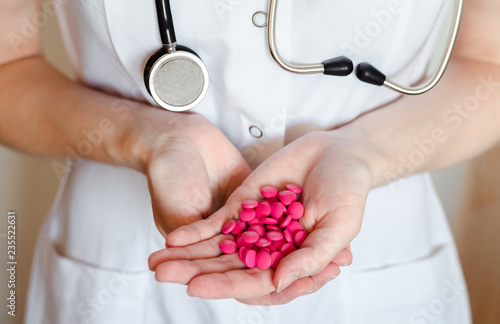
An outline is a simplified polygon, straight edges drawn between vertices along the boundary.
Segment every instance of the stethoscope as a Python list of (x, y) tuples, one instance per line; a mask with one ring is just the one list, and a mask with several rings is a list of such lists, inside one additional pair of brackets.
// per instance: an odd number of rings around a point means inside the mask
[[(209, 80), (207, 70), (204, 64), (195, 52), (188, 48), (176, 44), (175, 34), (169, 0), (156, 0), (156, 5), (160, 34), (163, 45), (147, 62), (144, 75), (146, 87), (153, 98), (161, 107), (174, 111), (186, 111), (197, 105), (204, 97), (208, 89)], [(461, 20), (463, 9), (463, 0), (457, 0), (454, 12), (453, 24), (447, 44), (439, 66), (434, 76), (423, 85), (407, 87), (398, 84), (390, 80), (381, 72), (369, 63), (360, 63), (356, 68), (356, 75), (359, 80), (373, 85), (382, 86), (406, 95), (417, 95), (425, 93), (434, 87), (442, 77), (450, 59), (456, 40)], [(276, 41), (276, 21), (278, 0), (270, 0), (266, 24), (262, 27), (267, 27), (267, 37), (269, 49), (273, 58), (284, 70), (299, 74), (321, 74), (337, 76), (348, 76), (355, 70), (352, 61), (344, 55), (324, 61), (318, 64), (292, 64), (284, 60), (279, 53)]]

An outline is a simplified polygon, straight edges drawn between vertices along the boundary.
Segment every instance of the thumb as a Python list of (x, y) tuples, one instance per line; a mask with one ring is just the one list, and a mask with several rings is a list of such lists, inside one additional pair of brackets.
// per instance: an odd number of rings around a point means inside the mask
[(293, 252), (287, 256), (280, 262), (273, 279), (273, 283), (279, 293), (295, 281), (301, 278), (315, 275), (323, 270), (332, 260), (339, 253), (352, 241), (359, 232), (364, 209), (364, 205), (359, 205), (342, 207), (333, 211), (328, 214), (321, 220), (303, 243), (300, 249)]

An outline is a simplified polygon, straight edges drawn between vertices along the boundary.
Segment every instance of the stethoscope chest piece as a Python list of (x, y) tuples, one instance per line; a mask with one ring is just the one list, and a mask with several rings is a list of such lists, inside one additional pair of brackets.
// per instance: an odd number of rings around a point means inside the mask
[(204, 64), (198, 56), (191, 50), (182, 46), (177, 46), (177, 51), (168, 54), (164, 48), (158, 51), (151, 57), (146, 65), (145, 73), (144, 77), (146, 86), (153, 99), (162, 107), (169, 110), (178, 112), (188, 110), (200, 103), (207, 92), (209, 83), (208, 72)]

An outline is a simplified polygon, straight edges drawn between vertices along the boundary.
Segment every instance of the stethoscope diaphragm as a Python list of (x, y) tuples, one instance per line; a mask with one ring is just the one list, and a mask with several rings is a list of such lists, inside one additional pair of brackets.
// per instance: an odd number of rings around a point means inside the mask
[(155, 101), (162, 107), (166, 109), (179, 112), (188, 110), (200, 103), (208, 90), (209, 80), (208, 72), (204, 64), (198, 56), (178, 45), (178, 50), (172, 53), (167, 53), (162, 50), (161, 56), (157, 54), (152, 57), (146, 66), (145, 75), (145, 81), (149, 92)]

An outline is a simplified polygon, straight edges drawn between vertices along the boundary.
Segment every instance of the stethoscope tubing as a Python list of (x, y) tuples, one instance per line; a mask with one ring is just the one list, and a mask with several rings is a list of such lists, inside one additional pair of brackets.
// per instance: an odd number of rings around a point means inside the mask
[[(376, 73), (383, 82), (370, 83), (378, 85), (382, 85), (387, 88), (406, 95), (417, 95), (425, 93), (434, 87), (441, 79), (449, 63), (459, 30), (463, 9), (463, 0), (458, 0), (454, 14), (454, 21), (447, 45), (440, 64), (433, 78), (428, 81), (425, 85), (416, 87), (406, 87), (396, 83), (388, 79), (380, 72), (365, 62), (373, 72)], [(267, 34), (269, 51), (274, 59), (280, 67), (287, 71), (299, 74), (310, 74), (325, 73), (325, 68), (323, 64), (292, 64), (283, 59), (279, 53), (276, 40), (276, 21), (278, 0), (270, 0), (267, 18)]]

